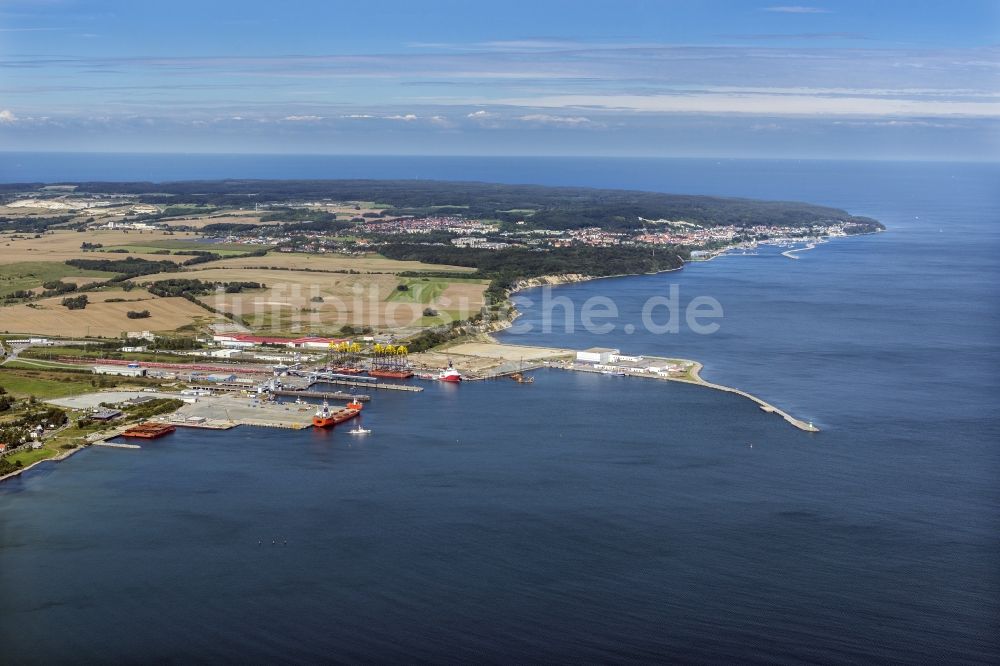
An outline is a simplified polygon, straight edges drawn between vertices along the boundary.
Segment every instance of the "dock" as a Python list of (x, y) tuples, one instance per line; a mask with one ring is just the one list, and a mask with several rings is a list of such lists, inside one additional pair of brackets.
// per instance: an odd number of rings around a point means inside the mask
[[(308, 385), (311, 386), (316, 383), (350, 386), (365, 389), (395, 390), (399, 391), (420, 392), (424, 388), (405, 384), (388, 383), (380, 382), (362, 381), (354, 379), (340, 379), (333, 378), (317, 380)], [(300, 391), (294, 393), (301, 394), (303, 393)]]
[(124, 443), (116, 443), (108, 441), (99, 441), (94, 443), (94, 446), (98, 446), (110, 448), (127, 449), (139, 449), (143, 448), (140, 445)]
[(348, 401), (355, 400), (359, 402), (367, 402), (371, 400), (371, 396), (351, 394), (343, 391), (329, 392), (302, 390), (277, 389), (271, 391), (272, 395), (287, 397), (298, 397), (331, 400), (344, 400)]

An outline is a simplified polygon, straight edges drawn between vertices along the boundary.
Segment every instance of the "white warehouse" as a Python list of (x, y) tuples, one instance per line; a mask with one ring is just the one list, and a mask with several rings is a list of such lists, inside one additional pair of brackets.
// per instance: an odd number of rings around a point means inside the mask
[(577, 362), (606, 364), (611, 362), (612, 357), (620, 354), (620, 350), (610, 348), (595, 347), (585, 350), (576, 352), (576, 358)]

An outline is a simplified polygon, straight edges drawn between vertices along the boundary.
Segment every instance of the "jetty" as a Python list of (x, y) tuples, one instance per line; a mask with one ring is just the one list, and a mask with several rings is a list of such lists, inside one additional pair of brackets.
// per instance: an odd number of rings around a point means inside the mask
[[(809, 421), (800, 419), (746, 391), (704, 380), (700, 375), (703, 365), (696, 361), (685, 359), (622, 355), (618, 350), (588, 350), (580, 352), (572, 350), (480, 341), (453, 346), (447, 350), (447, 360), (453, 360), (468, 380), (500, 379), (519, 371), (529, 371), (539, 367), (686, 383), (735, 394), (755, 402), (764, 412), (778, 415), (795, 428), (808, 432), (818, 432), (819, 428)], [(603, 351), (606, 359), (596, 361), (594, 355)], [(424, 357), (437, 360), (436, 356), (424, 352)]]
[(371, 400), (370, 395), (361, 395), (353, 394), (341, 391), (329, 392), (305, 390), (277, 389), (269, 392), (276, 396), (289, 397), (298, 397), (331, 400), (344, 400), (348, 401), (355, 400), (359, 402), (367, 402)]
[[(317, 383), (349, 386), (367, 389), (391, 390), (416, 392), (423, 391), (422, 387), (413, 386), (408, 384), (364, 381), (353, 379), (329, 378), (325, 378), (314, 381), (309, 384), (310, 387)], [(302, 391), (292, 392), (301, 395)]]
[(141, 449), (142, 447), (136, 444), (120, 443), (113, 442), (107, 441), (99, 441), (94, 443), (95, 446), (107, 447), (107, 448), (130, 449)]
[(692, 361), (694, 365), (690, 373), (693, 379), (683, 378), (668, 378), (668, 380), (684, 382), (739, 395), (756, 403), (762, 411), (779, 415), (787, 422), (798, 429), (808, 432), (819, 432), (819, 428), (815, 426), (812, 422), (799, 419), (760, 398), (740, 389), (706, 381), (700, 377), (700, 370), (704, 367), (700, 363)]

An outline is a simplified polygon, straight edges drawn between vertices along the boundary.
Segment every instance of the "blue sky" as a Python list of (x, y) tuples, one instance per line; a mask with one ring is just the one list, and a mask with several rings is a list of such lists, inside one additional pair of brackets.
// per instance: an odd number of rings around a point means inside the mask
[(903, 159), (995, 159), (1000, 153), (1000, 0), (955, 2), (721, 2), (709, 0), (441, 2), (177, 1), (0, 0), (0, 150), (377, 154), (723, 156)]

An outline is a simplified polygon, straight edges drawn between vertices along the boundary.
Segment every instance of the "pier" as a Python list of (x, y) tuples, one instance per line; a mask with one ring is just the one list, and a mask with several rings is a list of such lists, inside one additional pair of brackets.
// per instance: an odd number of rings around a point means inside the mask
[(107, 448), (130, 449), (139, 449), (143, 448), (140, 445), (124, 443), (116, 443), (108, 441), (99, 441), (94, 443), (95, 446), (107, 447)]
[(272, 395), (287, 397), (293, 396), (298, 397), (331, 400), (344, 400), (348, 401), (355, 400), (359, 402), (367, 402), (371, 400), (371, 397), (367, 395), (358, 395), (347, 393), (342, 391), (328, 392), (305, 390), (276, 389), (271, 391)]
[[(820, 430), (812, 422), (796, 418), (785, 411), (743, 390), (706, 381), (699, 374), (703, 368), (702, 364), (692, 360), (647, 356), (616, 363), (608, 362), (599, 364), (575, 362), (573, 358), (576, 354), (575, 350), (528, 346), (505, 343), (475, 341), (457, 345), (447, 349), (447, 356), (438, 352), (424, 352), (421, 357), (422, 364), (432, 367), (453, 359), (468, 380), (501, 379), (518, 371), (527, 372), (541, 367), (625, 376), (686, 383), (735, 394), (755, 402), (763, 412), (777, 415), (794, 427), (803, 431), (814, 433)], [(652, 367), (659, 367), (661, 372), (651, 372)]]
[[(319, 379), (309, 384), (310, 387), (316, 383), (339, 385), (356, 387), (364, 389), (395, 390), (399, 391), (420, 392), (423, 388), (407, 384), (403, 384), (363, 381), (355, 379), (342, 379), (332, 378), (330, 379)], [(291, 393), (302, 395), (302, 391), (293, 392)]]
[(819, 428), (808, 422), (794, 417), (783, 410), (745, 391), (731, 387), (705, 381), (698, 374), (702, 367), (700, 363), (696, 363), (696, 367), (692, 372), (694, 380), (677, 378), (670, 381), (680, 381), (739, 395), (756, 403), (762, 411), (779, 415), (787, 422), (798, 429), (808, 432), (819, 432)]

